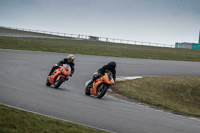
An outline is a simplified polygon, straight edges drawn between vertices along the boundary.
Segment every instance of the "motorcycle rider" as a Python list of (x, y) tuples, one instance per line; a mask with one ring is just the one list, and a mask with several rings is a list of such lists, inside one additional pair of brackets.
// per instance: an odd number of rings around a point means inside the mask
[(75, 70), (74, 69), (75, 63), (74, 65), (75, 56), (73, 54), (69, 54), (67, 58), (65, 58), (57, 63), (57, 64), (54, 65), (51, 70), (48, 76), (51, 76), (53, 74), (54, 70), (55, 70), (64, 64), (68, 64), (71, 68), (71, 75), (70, 76), (72, 76), (72, 74), (73, 74)]
[(94, 81), (99, 78), (105, 74), (106, 70), (108, 70), (112, 72), (114, 81), (115, 81), (116, 77), (116, 68), (115, 70), (116, 66), (116, 62), (112, 61), (102, 67), (97, 71), (99, 72), (93, 75), (93, 79), (89, 82), (89, 86), (92, 87)]

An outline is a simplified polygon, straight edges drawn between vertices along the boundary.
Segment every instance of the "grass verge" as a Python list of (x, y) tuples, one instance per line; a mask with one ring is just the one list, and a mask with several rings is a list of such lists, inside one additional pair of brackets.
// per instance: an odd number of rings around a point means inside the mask
[(17, 37), (0, 37), (0, 48), (3, 49), (12, 49), (23, 50), (40, 51), (49, 52), (70, 53), (76, 54), (95, 55), (105, 56), (122, 57), (134, 58), (155, 59), (170, 60), (191, 61), (200, 61), (200, 57), (199, 50), (185, 49), (164, 48), (158, 47), (143, 46), (133, 45), (121, 44), (105, 42), (98, 41), (80, 40), (58, 39), (37, 38)]
[(179, 114), (183, 114), (190, 115), (198, 117), (200, 117), (200, 77), (144, 77), (144, 78), (132, 80), (123, 81), (123, 82), (116, 83), (113, 90), (118, 93), (128, 98), (134, 99), (143, 102), (156, 106), (163, 109), (169, 109)]
[(105, 133), (105, 131), (95, 129), (77, 124), (71, 123), (72, 122), (67, 122), (60, 120), (32, 113), (20, 110), (5, 106), (1, 104), (0, 105), (0, 132), (3, 133), (66, 133), (70, 132), (87, 133), (92, 133), (90, 132), (97, 133)]

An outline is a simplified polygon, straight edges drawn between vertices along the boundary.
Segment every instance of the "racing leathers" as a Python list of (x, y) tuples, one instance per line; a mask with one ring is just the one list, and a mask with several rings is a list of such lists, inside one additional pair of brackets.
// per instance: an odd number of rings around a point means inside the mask
[(98, 70), (98, 73), (97, 73), (93, 75), (93, 79), (89, 82), (89, 85), (93, 86), (92, 85), (92, 84), (95, 80), (99, 78), (105, 74), (106, 70), (108, 70), (112, 72), (114, 81), (115, 81), (116, 77), (116, 68), (115, 70), (116, 66), (116, 63), (113, 61), (110, 62), (106, 65), (105, 65)]
[(74, 67), (75, 66), (74, 62), (69, 62), (68, 58), (64, 58), (64, 59), (60, 61), (52, 67), (52, 68), (48, 76), (52, 75), (54, 71), (55, 70), (64, 64), (68, 64), (71, 68), (71, 75), (70, 75), (71, 77), (75, 70)]

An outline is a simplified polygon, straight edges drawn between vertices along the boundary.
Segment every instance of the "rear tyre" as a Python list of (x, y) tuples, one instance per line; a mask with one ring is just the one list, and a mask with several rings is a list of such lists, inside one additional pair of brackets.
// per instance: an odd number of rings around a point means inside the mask
[(97, 92), (97, 98), (102, 98), (105, 94), (107, 92), (108, 86), (107, 84), (102, 84), (98, 87)]
[(50, 85), (49, 81), (47, 77), (46, 86), (50, 86), (51, 84)]
[(85, 94), (87, 95), (91, 95), (90, 93), (90, 89), (89, 86), (90, 88), (89, 84), (88, 84), (85, 89)]
[(55, 82), (54, 87), (55, 88), (57, 88), (63, 83), (64, 77), (60, 77), (58, 80), (58, 76), (55, 80), (54, 84)]

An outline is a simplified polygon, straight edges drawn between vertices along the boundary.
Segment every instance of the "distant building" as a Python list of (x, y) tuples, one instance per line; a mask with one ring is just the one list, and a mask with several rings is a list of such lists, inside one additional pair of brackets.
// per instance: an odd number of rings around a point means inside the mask
[(198, 43), (190, 43), (186, 42), (180, 43), (176, 42), (175, 44), (175, 48), (182, 48), (195, 49), (200, 49), (200, 30), (199, 33), (199, 39)]
[(186, 43), (188, 42), (178, 43), (179, 42), (175, 43), (175, 48), (182, 48), (195, 49), (200, 49), (200, 43)]
[(89, 36), (89, 40), (99, 40), (99, 37), (91, 36)]

